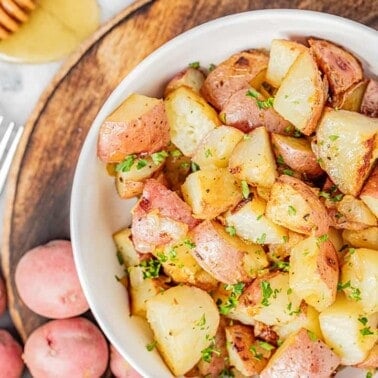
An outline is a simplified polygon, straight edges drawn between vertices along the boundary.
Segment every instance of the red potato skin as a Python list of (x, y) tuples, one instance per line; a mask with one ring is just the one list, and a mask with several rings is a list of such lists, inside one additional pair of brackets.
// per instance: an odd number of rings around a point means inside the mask
[(108, 346), (104, 337), (98, 328), (92, 323), (86, 319), (80, 318), (74, 318), (51, 321), (34, 330), (27, 340), (25, 346), (23, 358), (32, 375), (39, 378), (80, 378), (84, 377), (89, 378), (98, 378), (105, 372), (108, 362), (109, 353)]
[(191, 251), (192, 254), (202, 268), (217, 279), (217, 280), (226, 284), (235, 284), (239, 282), (247, 282), (251, 280), (243, 268), (243, 261), (244, 253), (233, 246), (224, 239), (219, 234), (211, 221), (206, 220), (194, 228), (192, 232), (195, 246)]
[(252, 79), (265, 67), (266, 69), (268, 62), (268, 56), (264, 51), (252, 50), (235, 54), (228, 59), (217, 66), (214, 70), (210, 72), (201, 88), (201, 94), (206, 100), (218, 110), (222, 109), (232, 94), (243, 88), (248, 88)]
[(378, 199), (378, 164), (376, 164), (376, 165), (372, 171), (365, 184), (359, 196), (363, 195), (367, 195)]
[(1, 276), (0, 277), (0, 316), (5, 312), (7, 305), (7, 299), (6, 288), (5, 283)]
[(187, 225), (189, 230), (197, 225), (199, 221), (192, 217), (191, 209), (189, 205), (184, 202), (176, 193), (168, 189), (161, 183), (154, 179), (150, 179), (146, 181), (141, 198), (133, 209), (132, 228), (133, 241), (136, 249), (141, 252), (151, 252), (154, 246), (167, 244), (172, 240), (172, 236), (166, 233), (161, 233), (156, 229), (156, 225), (150, 222), (147, 216), (150, 212), (155, 211), (162, 217), (172, 221), (172, 224), (178, 223), (184, 226)]
[(329, 378), (340, 363), (340, 359), (325, 343), (320, 340), (311, 340), (306, 329), (301, 329), (296, 335), (294, 341), (288, 349), (277, 359), (271, 364), (269, 363), (265, 369), (261, 373), (260, 378), (280, 378), (284, 377), (299, 378), (305, 377), (308, 378)]
[(328, 41), (309, 38), (309, 42), (311, 50), (314, 54), (317, 62), (321, 69), (325, 74), (328, 80), (330, 89), (333, 94), (336, 95), (346, 91), (350, 87), (363, 79), (363, 74), (361, 65), (353, 55), (340, 47)]
[(19, 262), (16, 268), (15, 277), (16, 286), (20, 296), (24, 303), (33, 311), (45, 317), (57, 319), (76, 316), (90, 309), (82, 290), (76, 270), (73, 257), (71, 242), (63, 240), (57, 240), (35, 248), (25, 253)]
[(132, 122), (115, 122), (105, 121), (100, 128), (97, 149), (98, 158), (106, 163), (116, 163), (122, 161), (127, 155), (145, 153), (150, 154), (163, 149), (168, 145), (170, 138), (168, 121), (165, 112), (165, 108), (162, 100), (157, 105), (152, 108), (149, 113), (149, 118), (154, 120), (154, 124), (146, 129), (146, 122), (141, 117)]
[(110, 368), (113, 375), (117, 378), (143, 378), (121, 355), (116, 349), (113, 345), (110, 345)]
[(0, 378), (21, 378), (24, 367), (24, 363), (22, 359), (22, 348), (20, 344), (14, 339), (8, 331), (4, 330), (0, 330)]
[(363, 98), (361, 106), (361, 113), (373, 118), (377, 118), (378, 116), (378, 81), (371, 79), (370, 80), (368, 84), (364, 95)]
[[(286, 134), (285, 130), (290, 126), (290, 123), (278, 114), (272, 107), (264, 108), (260, 108), (257, 103), (257, 99), (247, 96), (248, 89), (256, 93), (258, 93), (254, 88), (244, 88), (234, 93), (227, 101), (220, 114), (220, 119), (225, 121), (226, 125), (232, 126), (246, 133), (260, 126), (265, 126), (268, 131), (281, 134)], [(264, 100), (260, 94), (259, 96), (259, 100)]]

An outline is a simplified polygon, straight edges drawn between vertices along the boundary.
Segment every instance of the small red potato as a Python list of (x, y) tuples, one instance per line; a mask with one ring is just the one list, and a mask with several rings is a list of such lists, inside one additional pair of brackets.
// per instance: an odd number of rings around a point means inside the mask
[(126, 361), (116, 349), (113, 345), (110, 345), (110, 368), (113, 375), (117, 378), (142, 378), (142, 376)]
[(96, 326), (85, 318), (71, 318), (69, 319), (53, 320), (36, 329), (29, 337), (26, 341), (23, 358), (33, 377), (44, 378), (80, 378), (84, 377), (89, 378), (98, 378), (105, 372), (108, 362), (109, 351), (105, 338)]
[(45, 317), (58, 319), (76, 316), (85, 312), (89, 307), (81, 287), (74, 263), (71, 242), (63, 240), (55, 240), (26, 252), (17, 265), (15, 275), (15, 281), (20, 297), (31, 310)]
[(8, 331), (4, 330), (0, 330), (0, 378), (20, 378), (22, 374), (24, 368), (24, 364), (22, 358), (22, 348), (20, 344), (10, 335)]
[(368, 84), (365, 92), (363, 98), (361, 106), (361, 113), (371, 117), (376, 118), (378, 117), (378, 81), (371, 79)]
[(5, 283), (1, 276), (0, 277), (0, 316), (5, 312), (7, 305), (7, 297)]

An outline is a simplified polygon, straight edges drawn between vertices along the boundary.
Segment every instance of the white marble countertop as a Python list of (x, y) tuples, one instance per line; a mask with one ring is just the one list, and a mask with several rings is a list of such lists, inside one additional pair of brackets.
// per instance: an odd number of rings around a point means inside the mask
[[(4, 116), (6, 121), (3, 126), (10, 121), (14, 121), (18, 125), (24, 124), (28, 118), (42, 93), (65, 60), (43, 64), (25, 64), (0, 61), (0, 115)], [(100, 20), (101, 24), (107, 21), (134, 1), (132, 0), (97, 0), (100, 8)], [(6, 328), (9, 330), (14, 331), (8, 312), (4, 316), (0, 317), (0, 328)], [(3, 220), (4, 194), (0, 196), (0, 219), (1, 225)], [(0, 238), (2, 234), (2, 228), (1, 226)], [(0, 127), (0, 134), (3, 132)]]

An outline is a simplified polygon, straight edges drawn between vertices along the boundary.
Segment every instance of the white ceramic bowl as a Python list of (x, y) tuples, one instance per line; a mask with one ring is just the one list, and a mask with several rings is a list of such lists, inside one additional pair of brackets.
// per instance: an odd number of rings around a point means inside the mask
[[(172, 376), (156, 352), (148, 352), (145, 345), (153, 339), (150, 332), (138, 318), (128, 316), (129, 310), (127, 298), (123, 287), (116, 281), (115, 275), (123, 274), (116, 258), (112, 237), (114, 231), (130, 223), (130, 210), (135, 201), (127, 201), (119, 199), (116, 193), (113, 180), (106, 174), (105, 167), (96, 157), (96, 145), (99, 128), (102, 122), (109, 113), (132, 92), (136, 92), (153, 96), (161, 96), (163, 86), (173, 75), (194, 61), (200, 61), (204, 67), (221, 61), (233, 53), (247, 48), (262, 47), (269, 48), (272, 38), (296, 38), (312, 36), (328, 39), (348, 48), (363, 62), (366, 72), (377, 74), (378, 42), (377, 32), (357, 23), (334, 16), (314, 12), (294, 10), (262, 10), (228, 16), (197, 27), (175, 38), (157, 50), (136, 67), (119, 85), (106, 102), (94, 122), (83, 147), (78, 163), (74, 180), (71, 202), (71, 234), (76, 264), (81, 282), (91, 308), (96, 318), (109, 340), (121, 353), (143, 376), (163, 378)], [(357, 377), (356, 373), (346, 372), (342, 376)]]

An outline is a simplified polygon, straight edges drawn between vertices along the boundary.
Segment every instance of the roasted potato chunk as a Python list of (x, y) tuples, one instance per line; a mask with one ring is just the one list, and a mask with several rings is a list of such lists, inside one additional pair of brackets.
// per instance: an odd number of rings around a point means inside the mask
[(199, 93), (200, 89), (202, 86), (205, 79), (204, 73), (200, 70), (192, 67), (189, 67), (174, 76), (168, 83), (165, 89), (164, 93), (164, 97), (166, 97), (173, 91), (181, 86), (185, 86), (193, 90), (194, 92)]
[(299, 131), (306, 135), (311, 135), (315, 130), (322, 113), (327, 96), (327, 86), (322, 78), (312, 54), (307, 50), (299, 55), (289, 70), (277, 92), (275, 97), (273, 106), (276, 111), (287, 120), (291, 122)]
[(377, 369), (378, 367), (378, 344), (376, 344), (370, 351), (366, 359), (365, 359), (355, 367), (362, 368), (373, 369)]
[(170, 129), (170, 137), (173, 143), (187, 156), (192, 156), (203, 138), (207, 133), (216, 127), (221, 124), (217, 114), (213, 108), (198, 94), (188, 87), (182, 86), (171, 92), (165, 99), (165, 106), (168, 122)]
[(315, 337), (316, 336), (307, 330), (302, 329), (288, 338), (278, 349), (260, 375), (261, 378), (280, 378), (284, 376), (314, 378), (327, 378), (331, 376), (340, 363), (340, 358), (323, 342)]
[(378, 166), (377, 164), (368, 178), (360, 194), (361, 200), (367, 205), (374, 215), (378, 218)]
[(371, 249), (378, 250), (378, 227), (369, 227), (362, 230), (357, 231), (351, 230), (344, 230), (342, 234), (343, 239), (349, 244), (354, 247), (359, 248), (366, 248)]
[(131, 228), (125, 228), (120, 230), (113, 234), (113, 239), (117, 249), (117, 254), (119, 254), (119, 258), (126, 267), (137, 265), (139, 264), (141, 260), (139, 255), (135, 248), (131, 239)]
[(368, 82), (366, 79), (353, 85), (343, 93), (333, 96), (332, 101), (332, 106), (336, 109), (342, 109), (357, 112), (359, 112), (362, 104), (364, 94), (366, 90)]
[(357, 301), (362, 307), (365, 314), (370, 314), (378, 311), (378, 254), (376, 250), (361, 248), (357, 249), (349, 248), (348, 252), (344, 259), (344, 262), (341, 269), (341, 281), (339, 287), (342, 288), (347, 298), (352, 301)]
[(343, 110), (335, 110), (326, 108), (317, 130), (316, 137), (316, 143), (313, 143), (312, 148), (319, 161), (321, 166), (327, 173), (331, 179), (344, 194), (358, 195), (373, 166), (374, 162), (378, 155), (378, 119), (373, 119), (357, 113)]
[(294, 41), (287, 40), (281, 39), (274, 39), (271, 43), (270, 53), (268, 66), (266, 76), (266, 81), (274, 87), (278, 88), (281, 84), (288, 71), (298, 56), (303, 52), (308, 49), (303, 45)]
[(236, 236), (232, 236), (227, 232), (223, 226), (213, 221), (205, 221), (193, 229), (193, 242), (192, 254), (202, 268), (213, 276), (219, 281), (228, 284), (235, 284), (239, 282), (248, 282), (255, 276), (258, 270), (266, 267), (268, 263), (264, 250), (258, 245), (248, 244), (240, 239)]
[(270, 142), (269, 135), (265, 127), (259, 127), (250, 132), (247, 138), (245, 138), (238, 143), (233, 151), (229, 161), (229, 169), (231, 173), (241, 180), (244, 180), (248, 183), (255, 186), (270, 187), (272, 186), (277, 176), (276, 165)]
[(215, 335), (219, 325), (219, 314), (216, 305), (210, 296), (204, 291), (200, 289), (183, 285), (179, 286), (173, 287), (152, 298), (147, 301), (147, 319), (152, 329), (157, 343), (157, 347), (173, 374), (179, 376), (184, 374), (192, 368), (198, 362), (201, 357), (201, 351), (208, 347), (212, 339)]
[(266, 212), (266, 216), (274, 222), (291, 230), (302, 234), (319, 236), (327, 233), (330, 224), (330, 220), (327, 213), (326, 209), (318, 197), (308, 185), (297, 179), (286, 175), (281, 175), (275, 183), (272, 188), (270, 199), (267, 203)]
[(266, 202), (258, 197), (257, 196), (253, 196), (252, 200), (245, 203), (242, 203), (233, 210), (228, 212), (225, 217), (227, 226), (235, 229), (235, 233), (240, 237), (251, 242), (261, 244), (283, 244), (287, 238), (288, 234), (286, 229), (274, 223), (268, 218), (265, 216)]
[(169, 127), (163, 101), (159, 99), (149, 97), (137, 94), (132, 94), (113, 111), (105, 120), (100, 129), (97, 146), (97, 153), (99, 158), (106, 163), (120, 162), (128, 155), (143, 153), (152, 153), (163, 149), (170, 142)]
[(272, 106), (273, 102), (273, 97), (264, 98), (260, 93), (251, 87), (249, 88), (244, 88), (234, 93), (225, 104), (220, 114), (220, 119), (226, 124), (237, 128), (244, 132), (248, 132), (257, 127), (264, 126), (269, 131), (284, 134), (287, 129), (290, 128), (290, 123), (275, 111)]
[(184, 199), (191, 207), (196, 218), (203, 219), (211, 219), (226, 211), (237, 204), (243, 198), (238, 180), (224, 168), (218, 168), (216, 169), (209, 169), (197, 171), (190, 174), (181, 188)]
[(326, 76), (331, 90), (332, 94), (336, 95), (344, 92), (354, 84), (360, 82), (363, 78), (363, 73), (361, 65), (355, 57), (344, 49), (328, 41), (310, 38), (308, 41), (310, 45), (310, 49), (313, 53), (319, 66)]
[(370, 80), (366, 88), (366, 90), (364, 94), (361, 106), (361, 112), (366, 115), (370, 117), (377, 118), (378, 116), (378, 81), (371, 79)]
[(201, 169), (214, 168), (226, 168), (228, 165), (229, 159), (234, 148), (243, 137), (243, 133), (233, 127), (223, 126), (219, 126), (211, 131), (204, 137), (193, 155), (192, 160), (199, 165)]
[(320, 325), (322, 333), (326, 342), (341, 358), (341, 363), (345, 365), (354, 365), (363, 361), (367, 356), (369, 352), (376, 342), (378, 338), (377, 329), (378, 315), (377, 313), (369, 315), (364, 314), (362, 308), (358, 302), (351, 301), (347, 300), (343, 294), (339, 294), (334, 304), (321, 312), (319, 316)]
[(226, 327), (227, 348), (229, 356), (230, 364), (234, 366), (237, 370), (245, 376), (251, 376), (260, 373), (266, 365), (271, 352), (264, 349), (261, 345), (255, 338), (251, 327), (244, 325), (232, 325)]
[(268, 62), (268, 55), (265, 51), (259, 50), (248, 50), (233, 55), (225, 61), (221, 63), (212, 71), (208, 75), (201, 89), (201, 92), (205, 99), (217, 109), (221, 110), (232, 94), (241, 89), (251, 86), (258, 88), (264, 78)]
[(326, 234), (318, 238), (312, 236), (300, 242), (292, 248), (290, 259), (290, 266), (289, 270), (290, 278), (290, 286), (295, 294), (318, 311), (322, 311), (329, 306), (335, 301), (339, 274), (339, 270), (338, 259), (333, 245), (328, 239)]
[(275, 153), (278, 159), (281, 157), (284, 163), (292, 169), (311, 178), (317, 177), (323, 174), (323, 171), (317, 161), (316, 157), (311, 148), (311, 145), (309, 141), (305, 139), (286, 136), (272, 133), (271, 135), (271, 139)]

